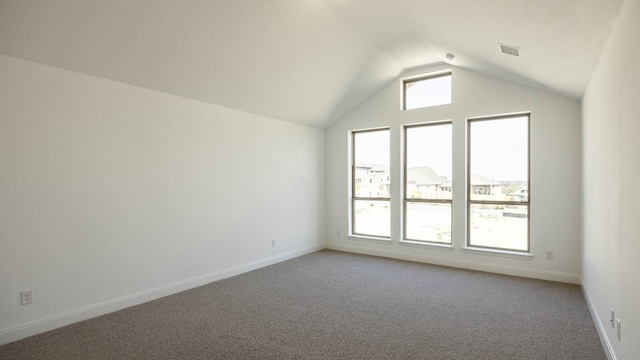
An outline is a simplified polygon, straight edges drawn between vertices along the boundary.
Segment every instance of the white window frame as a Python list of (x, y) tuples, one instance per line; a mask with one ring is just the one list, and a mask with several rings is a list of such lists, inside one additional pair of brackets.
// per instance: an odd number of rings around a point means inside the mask
[[(453, 246), (453, 226), (450, 242), (441, 242), (419, 239), (412, 239), (407, 237), (407, 207), (409, 203), (424, 203), (445, 204), (449, 204), (451, 209), (450, 216), (451, 225), (453, 225), (453, 199), (425, 199), (409, 198), (407, 195), (408, 170), (407, 163), (408, 154), (407, 141), (407, 130), (412, 128), (447, 125), (450, 125), (452, 129), (452, 137), (451, 141), (452, 145), (452, 154), (453, 152), (453, 121), (450, 120), (426, 123), (406, 125), (403, 128), (404, 147), (403, 152), (403, 214), (402, 218), (403, 242), (435, 245), (442, 246)], [(453, 158), (451, 160), (453, 163)]]
[[(467, 119), (467, 149), (466, 154), (467, 158), (466, 175), (466, 195), (467, 199), (466, 218), (466, 249), (474, 250), (475, 249), (479, 250), (501, 252), (519, 254), (531, 254), (530, 222), (531, 210), (531, 116), (530, 112), (505, 115), (501, 115), (471, 118)], [(527, 201), (498, 201), (476, 200), (471, 200), (471, 129), (471, 124), (474, 122), (498, 120), (502, 120), (512, 118), (520, 118), (527, 117), (527, 192), (528, 194)], [(527, 207), (527, 247), (525, 250), (477, 245), (471, 245), (471, 210), (472, 206), (477, 204), (498, 205), (515, 205)]]
[[(363, 233), (358, 233), (355, 231), (356, 227), (355, 205), (357, 201), (384, 201), (388, 202), (390, 210), (391, 204), (391, 196), (389, 193), (389, 197), (362, 197), (356, 196), (356, 138), (357, 134), (380, 131), (389, 131), (389, 138), (391, 135), (391, 129), (388, 127), (384, 127), (380, 128), (376, 128), (363, 130), (356, 130), (350, 131), (351, 141), (351, 168), (350, 191), (350, 222), (349, 227), (350, 229), (349, 234), (353, 237), (364, 238), (376, 240), (391, 240), (391, 230), (388, 236), (381, 236)], [(391, 229), (392, 214), (390, 214), (390, 231)], [(388, 180), (391, 184), (392, 179)], [(390, 147), (387, 151), (391, 151)]]

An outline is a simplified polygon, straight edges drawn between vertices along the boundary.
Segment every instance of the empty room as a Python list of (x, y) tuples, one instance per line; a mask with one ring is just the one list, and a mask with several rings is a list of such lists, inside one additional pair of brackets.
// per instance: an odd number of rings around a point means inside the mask
[(491, 0), (487, 1), (381, 0), (0, 0), (0, 359), (620, 359), (640, 359), (640, 171), (640, 0)]

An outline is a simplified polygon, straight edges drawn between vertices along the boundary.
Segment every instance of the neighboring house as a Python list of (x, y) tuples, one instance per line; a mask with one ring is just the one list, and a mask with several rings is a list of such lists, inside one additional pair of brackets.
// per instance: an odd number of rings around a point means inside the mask
[[(502, 184), (499, 182), (492, 179), (491, 178), (476, 174), (471, 174), (470, 184), (471, 188), (471, 193), (478, 195), (485, 195), (502, 196)], [(441, 185), (442, 189), (446, 191), (451, 191), (452, 185), (451, 181)]]
[[(372, 165), (357, 162), (355, 168), (355, 177), (356, 195), (363, 197), (389, 197), (390, 193), (390, 170), (388, 166), (376, 164)], [(447, 180), (446, 176), (441, 176), (437, 174), (430, 168), (426, 166), (420, 166), (407, 169), (407, 194), (413, 198), (422, 198), (433, 197), (435, 193), (451, 193), (452, 189), (452, 183)], [(471, 174), (471, 194), (484, 195), (502, 196), (502, 184), (490, 178), (476, 174)], [(526, 198), (526, 188), (518, 190), (523, 191)], [(511, 196), (519, 196), (516, 194), (511, 194)]]
[(356, 164), (355, 174), (356, 194), (362, 197), (390, 197), (390, 171), (388, 166), (380, 165), (370, 165), (361, 164)]
[(450, 192), (450, 186), (448, 191), (440, 187), (447, 182), (446, 177), (438, 175), (430, 168), (426, 166), (421, 166), (419, 167), (414, 167), (407, 169), (407, 193), (410, 197), (417, 198), (426, 198), (428, 193), (431, 193), (441, 191), (446, 191)]
[(367, 164), (357, 161), (355, 167), (355, 174), (356, 184), (359, 184), (363, 178), (367, 177), (369, 175), (371, 168), (371, 166)]
[(502, 184), (496, 181), (491, 178), (476, 174), (471, 174), (470, 184), (471, 186), (471, 193), (478, 195), (490, 195), (497, 196), (502, 195)]
[(508, 195), (514, 198), (513, 199), (513, 200), (518, 201), (527, 201), (528, 197), (528, 189), (525, 185), (525, 187), (522, 187), (515, 192), (510, 194)]

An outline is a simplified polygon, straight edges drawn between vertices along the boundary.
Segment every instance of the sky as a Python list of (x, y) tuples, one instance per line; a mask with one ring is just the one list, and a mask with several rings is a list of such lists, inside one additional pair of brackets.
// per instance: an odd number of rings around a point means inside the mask
[(384, 130), (380, 131), (376, 131), (357, 133), (355, 143), (355, 148), (356, 160), (368, 164), (379, 164), (387, 166), (390, 166), (390, 145), (389, 130)]
[(408, 83), (406, 86), (406, 110), (430, 106), (433, 106), (447, 104), (451, 104), (451, 75), (449, 75)]
[[(524, 116), (490, 121), (472, 121), (469, 129), (470, 143), (470, 159), (471, 173), (481, 175), (499, 181), (528, 181), (528, 118)], [(452, 141), (451, 124), (441, 124), (408, 128), (406, 141), (408, 154), (407, 167), (428, 166), (440, 176), (446, 176), (450, 182), (452, 178)], [(378, 164), (390, 166), (390, 153), (389, 130), (358, 133), (355, 141), (356, 160), (368, 164)]]
[(427, 166), (440, 176), (446, 176), (449, 182), (452, 178), (452, 124), (440, 124), (438, 125), (433, 125), (407, 128), (407, 135), (406, 140), (408, 158), (407, 159), (407, 167)]
[(491, 121), (477, 121), (471, 122), (470, 131), (470, 160), (471, 172), (501, 181), (526, 181), (528, 177), (528, 118), (525, 116), (516, 118), (509, 118)]

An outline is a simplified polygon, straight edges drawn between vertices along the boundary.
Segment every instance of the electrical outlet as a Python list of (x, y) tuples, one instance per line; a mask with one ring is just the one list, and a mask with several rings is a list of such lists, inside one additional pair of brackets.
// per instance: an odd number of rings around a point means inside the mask
[(336, 230), (336, 236), (339, 237), (341, 236), (341, 232), (338, 228), (338, 230)]
[(618, 340), (621, 340), (621, 322), (619, 318), (617, 319), (616, 320), (616, 333)]
[(272, 239), (272, 247), (276, 247), (276, 240), (274, 239)]
[(610, 311), (610, 321), (612, 328), (616, 329), (615, 328), (615, 312), (613, 308), (611, 308)]
[(547, 250), (545, 253), (546, 259), (549, 260), (553, 260), (554, 258), (554, 252), (552, 251)]
[(33, 303), (33, 289), (29, 289), (21, 291), (21, 305), (25, 305)]

